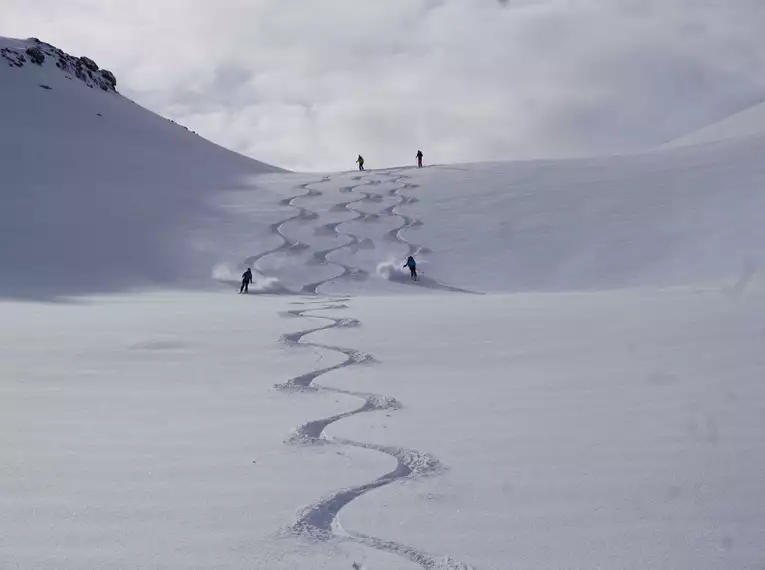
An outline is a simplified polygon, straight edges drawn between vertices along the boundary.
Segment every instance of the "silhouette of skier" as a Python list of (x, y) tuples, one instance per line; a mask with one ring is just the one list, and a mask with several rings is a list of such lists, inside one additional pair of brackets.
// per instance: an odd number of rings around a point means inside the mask
[(421, 150), (418, 150), (416, 156), (418, 164), (418, 168), (422, 168), (423, 166), (423, 154)]
[(416, 267), (416, 262), (412, 255), (407, 258), (406, 264), (402, 267), (408, 267), (410, 271), (410, 275), (411, 279), (416, 281), (418, 279)]
[(250, 268), (246, 268), (248, 269), (243, 273), (242, 277), (242, 281), (239, 293), (248, 293), (249, 284), (253, 281), (253, 276)]
[(358, 167), (360, 171), (363, 171), (364, 169), (364, 159), (360, 154), (357, 159), (356, 163), (358, 163)]

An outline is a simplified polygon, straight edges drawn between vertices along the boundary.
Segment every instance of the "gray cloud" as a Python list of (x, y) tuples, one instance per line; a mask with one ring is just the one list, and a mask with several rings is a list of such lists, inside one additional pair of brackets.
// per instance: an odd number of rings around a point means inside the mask
[(63, 3), (58, 0), (0, 0), (0, 35), (37, 35), (70, 51), (88, 54), (117, 72), (123, 92), (162, 114), (168, 115), (220, 143), (260, 159), (293, 169), (330, 169), (352, 167), (357, 152), (364, 154), (370, 167), (412, 162), (416, 148), (422, 148), (430, 162), (574, 155), (651, 147), (765, 99), (765, 43), (758, 25), (765, 20), (765, 5), (759, 0), (411, 0), (230, 0), (221, 3), (208, 0), (80, 0)]

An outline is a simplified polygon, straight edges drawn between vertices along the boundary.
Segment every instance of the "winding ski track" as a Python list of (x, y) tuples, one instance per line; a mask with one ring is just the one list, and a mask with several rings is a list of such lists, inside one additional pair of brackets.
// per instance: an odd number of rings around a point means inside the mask
[[(319, 315), (314, 313), (346, 309), (349, 297), (328, 297), (294, 302), (307, 307), (285, 311), (282, 316), (297, 318), (307, 317), (324, 320), (326, 324), (281, 336), (280, 341), (289, 346), (299, 346), (334, 352), (344, 356), (344, 360), (337, 365), (315, 369), (292, 378), (276, 387), (285, 390), (308, 391), (325, 391), (355, 397), (361, 401), (359, 406), (346, 412), (307, 422), (296, 428), (287, 440), (290, 444), (309, 444), (324, 443), (372, 450), (389, 456), (397, 462), (394, 469), (369, 482), (332, 493), (299, 510), (289, 529), (294, 534), (316, 540), (326, 541), (331, 539), (350, 540), (384, 552), (395, 554), (417, 564), (427, 570), (473, 570), (472, 566), (445, 556), (431, 554), (411, 546), (344, 529), (338, 519), (340, 511), (353, 500), (371, 491), (399, 481), (436, 475), (444, 471), (444, 466), (432, 455), (416, 450), (331, 437), (325, 432), (330, 425), (358, 414), (399, 409), (402, 404), (394, 398), (373, 393), (347, 391), (318, 384), (316, 379), (343, 368), (373, 364), (377, 362), (371, 355), (355, 349), (308, 341), (305, 337), (322, 331), (357, 327), (362, 324), (356, 319)], [(420, 225), (421, 221), (398, 212), (399, 206), (416, 202), (416, 198), (400, 195), (401, 190), (417, 188), (406, 175), (382, 172), (376, 175), (387, 177), (386, 182), (397, 185), (387, 193), (397, 198), (397, 202), (378, 213), (363, 212), (352, 205), (362, 202), (383, 202), (385, 195), (358, 190), (365, 186), (372, 187), (384, 183), (372, 174), (354, 176), (356, 184), (340, 188), (340, 192), (350, 194), (359, 193), (361, 197), (336, 204), (332, 211), (349, 211), (355, 214), (352, 219), (326, 224), (318, 229), (322, 233), (347, 237), (345, 243), (313, 253), (312, 263), (337, 265), (342, 270), (340, 274), (302, 286), (301, 294), (319, 295), (321, 285), (340, 279), (367, 279), (368, 271), (329, 259), (329, 255), (344, 248), (360, 247), (362, 242), (357, 235), (342, 230), (341, 226), (349, 222), (375, 220), (383, 216), (400, 218), (403, 224), (386, 234), (385, 239), (399, 242), (407, 248), (409, 256), (427, 252), (425, 247), (407, 241), (401, 233), (405, 230)], [(297, 220), (314, 220), (318, 214), (295, 202), (301, 198), (322, 195), (309, 187), (313, 184), (330, 181), (329, 176), (318, 181), (305, 183), (295, 187), (302, 193), (282, 200), (281, 204), (297, 208), (296, 214), (272, 225), (272, 231), (282, 239), (281, 245), (249, 258), (246, 262), (255, 266), (260, 259), (277, 252), (305, 250), (308, 246), (290, 238), (284, 231), (285, 224)], [(473, 293), (433, 281), (425, 286), (454, 292)]]
[(377, 362), (372, 356), (354, 349), (306, 341), (305, 337), (318, 332), (336, 328), (351, 328), (360, 326), (360, 322), (354, 319), (334, 317), (314, 314), (315, 312), (346, 309), (347, 305), (327, 299), (323, 306), (288, 311), (283, 315), (294, 317), (308, 317), (326, 320), (328, 324), (285, 335), (281, 339), (285, 344), (310, 347), (337, 352), (345, 356), (345, 360), (336, 365), (310, 371), (295, 377), (276, 387), (281, 389), (318, 390), (353, 396), (361, 400), (361, 406), (346, 412), (307, 422), (296, 428), (287, 441), (294, 444), (328, 443), (377, 451), (392, 457), (397, 462), (394, 469), (372, 481), (334, 492), (299, 510), (294, 521), (289, 528), (294, 534), (314, 540), (346, 539), (405, 558), (428, 570), (472, 570), (471, 566), (444, 556), (433, 555), (411, 546), (344, 529), (339, 523), (338, 516), (341, 510), (353, 500), (371, 491), (398, 481), (436, 475), (444, 471), (443, 465), (434, 457), (428, 453), (396, 446), (386, 446), (340, 438), (331, 438), (325, 431), (331, 425), (346, 418), (365, 413), (399, 409), (402, 405), (394, 398), (372, 393), (346, 391), (317, 384), (316, 380), (325, 374), (348, 367), (370, 364)]
[[(313, 257), (314, 263), (337, 265), (342, 269), (342, 273), (316, 282), (304, 285), (301, 292), (305, 294), (319, 294), (318, 288), (327, 283), (344, 278), (350, 278), (356, 280), (364, 280), (369, 277), (369, 273), (362, 269), (336, 261), (327, 260), (327, 256), (334, 252), (342, 249), (359, 245), (361, 240), (356, 236), (341, 230), (340, 226), (346, 223), (364, 218), (365, 213), (352, 208), (353, 204), (363, 201), (368, 198), (369, 194), (363, 192), (361, 198), (335, 204), (331, 210), (336, 211), (349, 211), (355, 213), (355, 218), (326, 224), (320, 228), (325, 233), (331, 233), (348, 238), (347, 242), (331, 248), (314, 252)], [(340, 188), (341, 192), (350, 193), (362, 186), (374, 184), (370, 181)]]
[[(431, 253), (430, 248), (411, 242), (401, 234), (408, 229), (422, 226), (423, 222), (416, 218), (405, 215), (399, 211), (399, 206), (417, 203), (418, 199), (414, 197), (402, 195), (400, 191), (415, 189), (420, 185), (404, 181), (410, 179), (407, 175), (394, 172), (384, 172), (380, 174), (388, 177), (390, 182), (400, 185), (388, 191), (390, 196), (395, 196), (399, 199), (397, 203), (390, 206), (381, 212), (388, 216), (396, 216), (402, 220), (402, 225), (388, 232), (385, 237), (389, 241), (401, 243), (408, 249), (407, 255), (414, 256)], [(418, 286), (432, 289), (469, 294), (482, 294), (477, 292), (446, 285), (434, 280), (421, 280), (411, 283)]]

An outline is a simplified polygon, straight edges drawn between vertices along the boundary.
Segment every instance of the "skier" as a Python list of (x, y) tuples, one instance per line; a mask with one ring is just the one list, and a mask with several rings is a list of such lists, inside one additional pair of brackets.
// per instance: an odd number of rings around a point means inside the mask
[(411, 275), (411, 279), (416, 281), (417, 277), (416, 262), (414, 258), (410, 255), (407, 259), (406, 264), (402, 267), (408, 267)]
[(418, 150), (416, 156), (418, 163), (418, 168), (422, 168), (423, 166), (423, 154), (421, 150)]
[(253, 281), (253, 276), (250, 268), (246, 268), (248, 269), (243, 273), (242, 277), (242, 281), (239, 293), (248, 293), (249, 284)]
[(359, 170), (362, 171), (364, 170), (364, 158), (360, 155), (359, 155), (357, 160), (356, 163), (358, 163)]

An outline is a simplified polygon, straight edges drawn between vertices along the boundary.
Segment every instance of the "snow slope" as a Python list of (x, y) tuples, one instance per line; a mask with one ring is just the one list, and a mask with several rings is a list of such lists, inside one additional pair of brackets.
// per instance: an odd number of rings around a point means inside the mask
[[(390, 290), (377, 276), (377, 265), (406, 252), (383, 234), (401, 225), (391, 207), (412, 217), (406, 231), (434, 254), (421, 257), (433, 277), (461, 288), (494, 291), (585, 289), (680, 283), (698, 280), (727, 279), (762, 261), (762, 185), (765, 169), (758, 158), (765, 149), (765, 139), (729, 139), (714, 148), (680, 148), (638, 155), (579, 160), (503, 163), (384, 172), (356, 182), (354, 173), (322, 181), (324, 175), (264, 178), (253, 186), (247, 177), (275, 169), (224, 150), (110, 92), (92, 88), (61, 70), (49, 56), (43, 65), (0, 66), (0, 114), (5, 127), (0, 135), (0, 155), (3, 161), (0, 264), (5, 270), (0, 285), (0, 295), (44, 297), (154, 285), (207, 286), (212, 274), (237, 279), (245, 260), (262, 249), (261, 244), (280, 242), (269, 226), (290, 216), (289, 199), (307, 191), (305, 185), (327, 195), (294, 199), (293, 204), (319, 207), (284, 225), (306, 248), (300, 256), (270, 255), (262, 269), (296, 291), (339, 270), (336, 265), (303, 263), (330, 243), (338, 245), (344, 240), (331, 225), (356, 215), (339, 205), (348, 187), (367, 184), (370, 196), (356, 206), (373, 214), (360, 221), (365, 230), (383, 231), (361, 236), (355, 256), (368, 276), (360, 290)], [(35, 43), (0, 39), (2, 46), (18, 49)], [(329, 254), (333, 258), (348, 257), (351, 247)], [(242, 186), (243, 192), (222, 195), (220, 190)]]
[[(112, 91), (105, 91), (77, 78), (73, 68), (65, 71), (56, 66), (59, 57), (48, 44), (0, 38), (0, 47), (7, 54), (24, 54), (26, 62), (18, 68), (5, 57), (0, 58), (0, 201), (0, 297), (43, 297), (113, 290), (159, 283), (186, 283), (200, 276), (192, 262), (197, 257), (184, 232), (195, 226), (206, 213), (205, 199), (219, 190), (237, 185), (244, 177), (277, 169), (227, 151), (144, 109)], [(25, 54), (28, 47), (37, 47), (48, 52), (44, 64), (35, 66)]]
[[(0, 295), (0, 491), (0, 562), (9, 568), (392, 569), (454, 570), (524, 568), (724, 569), (761, 567), (765, 536), (764, 285), (758, 273), (763, 262), (765, 139), (757, 135), (636, 155), (579, 160), (436, 166), (324, 174), (284, 174), (211, 145), (108, 92), (66, 79), (57, 68), (0, 68), (2, 101), (15, 100), (19, 117), (3, 140), (3, 196)], [(243, 268), (252, 266), (256, 279), (249, 297), (234, 295)], [(77, 293), (76, 302), (18, 303), (17, 296), (61, 297)], [(417, 257), (421, 280), (412, 282), (402, 264), (409, 253)], [(113, 294), (119, 288), (164, 285), (161, 291)], [(35, 143), (42, 149), (33, 169)]]
[(0, 502), (0, 560), (8, 568), (187, 568), (350, 569), (355, 561), (369, 569), (642, 568), (758, 568), (765, 529), (765, 446), (763, 288), (753, 287), (736, 296), (684, 288), (663, 291), (562, 294), (361, 296), (351, 299), (165, 293), (91, 299), (83, 304), (0, 303), (4, 326), (0, 328)]
[(748, 136), (761, 137), (765, 135), (765, 103), (761, 103), (718, 122), (665, 144), (660, 148), (667, 148), (712, 143), (735, 138)]
[(235, 253), (230, 274), (239, 275), (247, 259), (263, 274), (276, 278), (294, 292), (313, 292), (317, 290), (326, 293), (400, 292), (401, 265), (409, 251), (416, 251), (426, 278), (417, 287), (450, 287), (480, 292), (588, 290), (710, 282), (730, 283), (763, 264), (765, 197), (761, 190), (765, 182), (765, 139), (737, 139), (712, 147), (691, 147), (637, 155), (569, 161), (544, 161), (431, 167), (426, 169), (408, 169), (294, 178), (261, 179), (257, 188), (269, 188), (270, 193), (227, 195), (226, 200), (265, 210), (259, 198), (276, 192), (283, 196), (282, 211), (267, 219), (287, 240), (255, 238), (255, 244)]
[(404, 408), (388, 417), (357, 414), (328, 427), (328, 438), (419, 450), (439, 460), (441, 472), (369, 491), (338, 513), (338, 532), (383, 538), (388, 551), (403, 551), (393, 545), (406, 545), (481, 569), (536, 568), (702, 569), (755, 568), (762, 566), (765, 535), (765, 436), (765, 389), (761, 381), (765, 366), (762, 287), (734, 300), (713, 290), (704, 292), (683, 289), (589, 293), (398, 297), (394, 303), (368, 296), (354, 300), (350, 314), (365, 325), (356, 332), (333, 330), (310, 337), (311, 342), (352, 347), (376, 356), (383, 364), (369, 368), (348, 368), (318, 379), (317, 383), (337, 389), (394, 395)]

